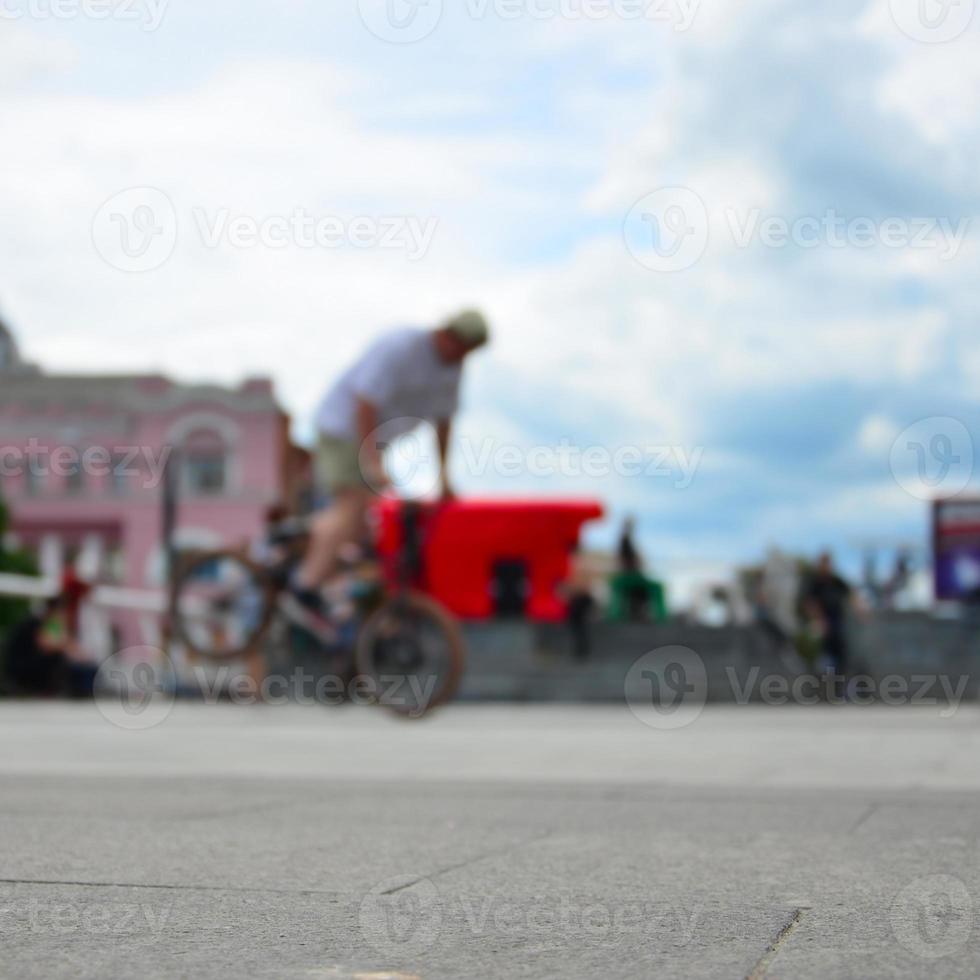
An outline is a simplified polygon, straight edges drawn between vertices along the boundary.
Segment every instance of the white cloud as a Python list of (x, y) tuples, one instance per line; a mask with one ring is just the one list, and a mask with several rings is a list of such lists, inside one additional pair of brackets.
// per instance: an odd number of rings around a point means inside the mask
[[(904, 386), (938, 402), (951, 394), (974, 403), (975, 236), (947, 263), (930, 251), (735, 248), (725, 214), (758, 210), (790, 219), (826, 208), (935, 208), (935, 201), (969, 201), (976, 174), (960, 185), (948, 179), (977, 148), (966, 79), (974, 77), (960, 46), (946, 64), (879, 25), (860, 39), (854, 25), (861, 12), (839, 3), (826, 15), (805, 4), (704, 0), (692, 31), (681, 36), (658, 24), (643, 33), (630, 24), (442, 26), (431, 47), (401, 52), (379, 43), (356, 60), (333, 48), (313, 62), (308, 49), (261, 59), (251, 50), (218, 56), (203, 72), (181, 74), (146, 94), (89, 90), (63, 75), (78, 50), (20, 31), (22, 47), (47, 75), (43, 87), (10, 92), (0, 104), (0, 130), (15, 134), (0, 158), (2, 296), (30, 357), (57, 369), (163, 369), (182, 376), (233, 380), (260, 371), (273, 374), (290, 409), (307, 421), (323, 387), (375, 332), (397, 322), (430, 322), (459, 304), (482, 303), (496, 322), (497, 344), (473, 368), (472, 390), (496, 401), (469, 414), (463, 424), (534, 441), (548, 427), (607, 432), (612, 443), (670, 442), (709, 450), (703, 483), (722, 497), (740, 471), (717, 405), (749, 409), (764, 392), (847, 387), (865, 399), (852, 423), (859, 450), (878, 455)], [(298, 207), (321, 214), (412, 214), (440, 221), (431, 250), (421, 263), (378, 250), (206, 249), (192, 234), (191, 210), (227, 208), (260, 217)], [(637, 265), (625, 247), (620, 225), (633, 202), (656, 187), (680, 183), (696, 188), (712, 213), (711, 244), (702, 262), (684, 273), (659, 275)], [(123, 188), (147, 184), (170, 194), (182, 223), (175, 257), (156, 272), (127, 276), (105, 265), (90, 246), (90, 221), (103, 201)], [(762, 518), (737, 499), (724, 528), (706, 530), (696, 547), (734, 552), (800, 528), (800, 514), (776, 501)], [(814, 532), (880, 515), (874, 501), (856, 491), (813, 514)], [(601, 491), (635, 509), (655, 512), (661, 498), (636, 481), (604, 484)], [(699, 490), (669, 504), (688, 515), (684, 531), (659, 537), (681, 548), (706, 503)], [(913, 520), (916, 502), (889, 497), (888, 520)], [(778, 459), (754, 476), (762, 490), (789, 466)], [(466, 87), (457, 78), (466, 58), (485, 87)], [(780, 494), (821, 476), (788, 473)], [(455, 61), (446, 68), (426, 51), (446, 51), (456, 40)], [(812, 420), (799, 418), (801, 441)]]
[(8, 20), (3, 20), (0, 35), (0, 84), (9, 91), (14, 91), (37, 79), (57, 75), (65, 76), (78, 62), (78, 48), (68, 40), (43, 37)]
[(865, 418), (860, 427), (857, 440), (861, 450), (876, 458), (883, 459), (889, 454), (896, 438), (899, 434), (900, 428), (892, 419), (880, 413), (876, 413)]

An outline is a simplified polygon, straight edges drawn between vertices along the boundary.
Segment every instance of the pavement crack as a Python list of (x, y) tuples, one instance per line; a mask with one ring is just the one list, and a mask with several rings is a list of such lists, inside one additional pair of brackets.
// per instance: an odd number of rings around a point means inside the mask
[(848, 832), (849, 835), (854, 833), (880, 808), (881, 804), (879, 803), (873, 803), (868, 806), (866, 811), (862, 814)]
[(790, 921), (783, 927), (755, 965), (754, 969), (747, 975), (746, 980), (762, 980), (767, 974), (770, 966), (780, 950), (800, 924), (809, 908), (800, 907), (795, 909)]
[(552, 829), (532, 837), (467, 859), (439, 869), (429, 874), (419, 876), (405, 883), (380, 893), (386, 896), (406, 890), (426, 880), (432, 880), (453, 871), (479, 862), (511, 853), (536, 842), (545, 839), (553, 834)]

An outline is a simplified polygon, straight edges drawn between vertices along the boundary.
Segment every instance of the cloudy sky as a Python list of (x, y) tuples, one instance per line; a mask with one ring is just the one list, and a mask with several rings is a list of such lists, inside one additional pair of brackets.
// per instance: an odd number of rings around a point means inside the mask
[[(669, 0), (361, 0), (207, 0), (0, 0), (0, 305), (30, 357), (52, 370), (163, 370), (186, 380), (271, 374), (303, 437), (323, 387), (377, 332), (396, 324), (428, 324), (461, 304), (484, 306), (496, 327), (496, 344), (469, 372), (457, 482), (467, 492), (586, 494), (638, 514), (645, 545), (666, 563), (725, 563), (757, 556), (771, 542), (809, 551), (868, 539), (925, 541), (928, 482), (955, 493), (972, 475), (972, 435), (980, 418), (977, 274), (979, 19), (970, 0), (948, 7), (934, 0)], [(535, 451), (530, 465), (513, 465), (512, 446)], [(915, 482), (918, 445), (927, 483)]]

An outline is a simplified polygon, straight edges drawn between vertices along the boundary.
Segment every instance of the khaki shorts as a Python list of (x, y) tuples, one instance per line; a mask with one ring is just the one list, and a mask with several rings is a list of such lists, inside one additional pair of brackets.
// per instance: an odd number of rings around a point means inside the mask
[(315, 474), (318, 489), (334, 495), (339, 491), (352, 488), (363, 489), (367, 487), (359, 463), (359, 447), (353, 442), (337, 437), (321, 434), (315, 454)]

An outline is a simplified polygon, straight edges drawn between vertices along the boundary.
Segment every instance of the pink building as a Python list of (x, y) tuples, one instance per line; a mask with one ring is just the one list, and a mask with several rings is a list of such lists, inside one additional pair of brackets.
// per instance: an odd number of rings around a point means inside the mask
[[(86, 575), (134, 588), (159, 587), (163, 582), (162, 511), (164, 468), (173, 453), (180, 485), (177, 542), (182, 549), (245, 543), (260, 535), (269, 506), (293, 502), (304, 455), (290, 443), (288, 417), (277, 405), (270, 380), (253, 378), (236, 388), (179, 384), (158, 375), (108, 376), (48, 375), (21, 360), (13, 336), (0, 323), (0, 486), (13, 518), (12, 533), (16, 542), (35, 551), (46, 572), (70, 560)], [(147, 628), (131, 622), (116, 623), (127, 643), (151, 642)]]

